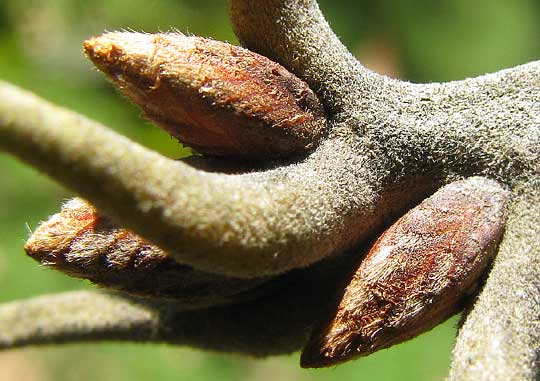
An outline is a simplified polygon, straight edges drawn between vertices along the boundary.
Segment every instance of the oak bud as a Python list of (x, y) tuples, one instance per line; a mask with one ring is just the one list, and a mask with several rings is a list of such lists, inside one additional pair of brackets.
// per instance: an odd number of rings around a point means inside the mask
[(167, 253), (128, 230), (116, 227), (107, 217), (101, 214), (90, 204), (78, 197), (64, 204), (61, 212), (52, 216), (35, 230), (24, 247), (28, 255), (45, 266), (59, 270), (71, 276), (87, 279), (98, 285), (128, 293), (133, 295), (147, 297), (173, 299), (184, 308), (198, 308), (247, 300), (259, 295), (259, 291), (254, 291), (267, 282), (268, 278), (238, 279), (199, 271), (176, 262)]
[(152, 34), (116, 32), (89, 39), (84, 44), (85, 53), (94, 63), (125, 95), (144, 110), (144, 115), (185, 144), (204, 154), (248, 158), (252, 159), (281, 158), (301, 153), (315, 146), (325, 132), (326, 124), (323, 109), (316, 96), (307, 84), (278, 64), (260, 55), (243, 48), (226, 43), (198, 37), (189, 37), (178, 33)]
[(462, 308), (461, 301), (477, 287), (482, 275), (492, 259), (504, 229), (505, 209), (508, 193), (495, 182), (481, 178), (473, 178), (447, 185), (407, 213), (384, 232), (371, 247), (350, 281), (333, 316), (316, 328), (303, 353), (301, 361), (303, 367), (319, 367), (330, 366), (359, 356), (363, 356), (414, 337), (430, 329)]

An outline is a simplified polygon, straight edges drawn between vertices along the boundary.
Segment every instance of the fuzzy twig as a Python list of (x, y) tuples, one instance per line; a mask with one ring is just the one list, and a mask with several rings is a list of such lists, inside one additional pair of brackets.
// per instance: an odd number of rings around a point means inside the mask
[[(330, 27), (321, 12), (316, 1), (294, 0), (267, 0), (263, 1), (249, 0), (230, 0), (230, 14), (234, 30), (243, 45), (280, 63), (310, 84), (324, 102), (329, 112), (338, 113), (350, 103), (358, 92), (362, 92), (365, 97), (362, 101), (369, 102), (382, 91), (388, 91), (388, 87), (396, 82), (370, 71), (362, 66), (339, 40)], [(342, 92), (345, 85), (352, 91)]]
[(119, 340), (127, 338), (146, 340), (155, 336), (157, 331), (158, 321), (156, 312), (118, 297), (88, 292), (74, 292), (59, 295), (39, 297), (28, 301), (22, 301), (4, 304), (0, 308), (0, 348), (10, 348), (33, 344), (58, 343), (76, 341), (91, 337), (95, 340)]
[[(344, 236), (344, 215), (337, 212), (347, 206), (338, 204), (330, 191), (337, 180), (331, 168), (326, 168), (315, 178), (304, 174), (309, 169), (313, 173), (316, 164), (295, 168), (288, 174), (277, 171), (261, 175), (234, 176), (197, 171), (182, 163), (167, 159), (77, 114), (54, 106), (9, 84), (0, 83), (0, 148), (12, 153), (50, 175), (90, 200), (118, 221), (122, 225), (130, 228), (167, 250), (179, 261), (207, 271), (247, 277), (276, 273), (313, 262), (336, 248), (335, 234), (339, 228)], [(346, 153), (346, 149), (330, 145), (322, 150), (317, 161), (322, 161), (335, 149)], [(363, 181), (358, 186), (368, 199), (372, 199), (370, 186)], [(315, 199), (311, 194), (314, 189), (320, 190)]]
[[(125, 226), (164, 248), (180, 262), (202, 270), (241, 277), (252, 277), (278, 273), (309, 264), (331, 253), (345, 249), (365, 237), (382, 223), (433, 187), (433, 180), (397, 179), (392, 186), (382, 189), (379, 176), (357, 177), (361, 173), (349, 172), (347, 167), (364, 160), (341, 141), (328, 140), (310, 157), (301, 163), (264, 172), (241, 175), (214, 174), (196, 170), (182, 163), (165, 158), (77, 114), (54, 106), (5, 82), (0, 88), (0, 148), (16, 155), (78, 192)], [(405, 187), (419, 190), (403, 199), (398, 190)], [(341, 187), (345, 176), (349, 188)], [(345, 167), (330, 164), (347, 163)], [(387, 206), (375, 208), (375, 204)]]
[[(438, 187), (456, 179), (479, 175), (500, 181), (515, 197), (500, 253), (480, 297), (461, 330), (454, 356), (452, 379), (534, 379), (538, 373), (539, 344), (538, 331), (538, 256), (540, 153), (540, 61), (477, 78), (442, 84), (408, 84), (372, 73), (356, 62), (329, 28), (314, 0), (235, 0), (231, 2), (231, 14), (236, 32), (245, 45), (278, 61), (308, 83), (324, 104), (330, 132), (314, 151), (290, 161), (269, 163), (269, 169), (234, 175), (207, 172), (164, 158), (73, 113), (60, 109), (10, 85), (0, 83), (0, 148), (39, 168), (90, 200), (123, 227), (127, 227), (171, 253), (177, 261), (205, 271), (243, 277), (274, 275), (314, 263), (362, 244), (403, 211)], [(296, 348), (304, 342), (320, 306), (305, 296), (314, 293), (304, 285), (338, 282), (342, 277), (311, 283), (293, 271), (291, 276), (303, 285), (289, 295), (280, 293), (248, 303), (197, 312), (179, 312), (166, 303), (159, 306), (161, 334), (141, 336), (141, 340), (158, 340), (261, 354), (276, 353)], [(61, 327), (45, 341), (100, 339), (102, 330), (78, 326), (68, 318), (57, 326), (46, 312), (40, 326)], [(13, 323), (23, 340), (4, 338), (5, 346), (39, 342), (40, 328), (28, 323), (28, 329)], [(119, 322), (108, 330), (109, 337), (138, 340), (137, 331), (126, 331)], [(214, 327), (210, 334), (187, 338), (182, 327)], [(0, 310), (5, 322), (13, 322), (13, 310), (24, 314), (24, 304)], [(270, 328), (261, 332), (261, 319), (271, 323)], [(71, 311), (61, 298), (57, 309)], [(317, 301), (333, 294), (321, 291)], [(12, 323), (0, 325), (2, 334)], [(258, 334), (265, 338), (252, 345)], [(115, 309), (104, 300), (104, 309)], [(288, 318), (270, 318), (280, 313)], [(134, 316), (144, 312), (137, 307)]]

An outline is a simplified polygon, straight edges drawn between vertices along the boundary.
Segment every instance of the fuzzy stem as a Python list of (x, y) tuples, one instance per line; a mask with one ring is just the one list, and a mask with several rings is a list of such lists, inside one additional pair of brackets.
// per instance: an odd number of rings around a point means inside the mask
[[(179, 262), (189, 264), (215, 272), (223, 271), (233, 273), (251, 268), (236, 257), (233, 261), (225, 252), (242, 253), (254, 249), (243, 242), (248, 236), (252, 247), (263, 246), (261, 234), (254, 233), (252, 227), (244, 223), (244, 216), (236, 211), (238, 207), (264, 215), (265, 211), (252, 201), (257, 198), (264, 204), (269, 197), (267, 192), (261, 187), (253, 188), (239, 182), (225, 183), (220, 175), (202, 173), (182, 163), (168, 159), (137, 144), (77, 114), (54, 106), (26, 92), (6, 83), (0, 83), (0, 148), (31, 164), (90, 200), (126, 227), (131, 228), (175, 256)], [(218, 250), (222, 251), (220, 256), (207, 255)], [(260, 230), (265, 233), (269, 226), (262, 226)], [(225, 229), (229, 236), (223, 237)], [(230, 226), (238, 227), (235, 231)]]
[[(379, 75), (363, 67), (352, 55), (333, 32), (322, 14), (315, 0), (230, 0), (230, 14), (234, 30), (243, 45), (280, 63), (310, 84), (313, 90), (319, 94), (331, 114), (339, 112), (362, 92), (363, 101), (369, 102), (398, 83)], [(343, 91), (345, 86), (349, 91)]]
[(539, 375), (540, 337), (540, 245), (538, 241), (540, 221), (540, 191), (532, 192), (528, 189), (527, 193), (519, 195), (512, 205), (505, 235), (501, 244), (500, 250), (485, 286), (473, 309), (468, 315), (460, 331), (454, 351), (454, 357), (449, 380), (482, 380), (537, 380)]
[[(43, 171), (88, 199), (122, 226), (130, 229), (168, 252), (179, 262), (204, 271), (239, 277), (254, 277), (280, 273), (293, 268), (306, 266), (332, 253), (346, 249), (371, 234), (390, 218), (433, 189), (435, 179), (431, 176), (420, 178), (411, 176), (395, 184), (383, 187), (384, 180), (372, 169), (372, 164), (340, 140), (327, 140), (306, 160), (298, 164), (258, 173), (231, 175), (208, 173), (163, 157), (75, 113), (59, 108), (11, 85), (0, 82), (0, 149), (7, 151)], [(350, 172), (349, 165), (358, 165), (361, 170)], [(404, 196), (403, 189), (410, 190)]]
[[(451, 379), (534, 379), (538, 377), (539, 327), (538, 243), (540, 204), (539, 180), (540, 62), (532, 63), (483, 77), (445, 84), (421, 85), (402, 84), (371, 73), (353, 59), (329, 28), (314, 0), (232, 0), (231, 11), (235, 29), (244, 45), (275, 59), (307, 81), (324, 102), (332, 129), (329, 138), (307, 157), (272, 170), (240, 175), (210, 174), (161, 157), (77, 115), (51, 105), (9, 85), (0, 83), (0, 147), (46, 172), (89, 199), (121, 225), (131, 229), (171, 253), (179, 261), (203, 270), (245, 277), (277, 273), (316, 262), (331, 253), (341, 252), (371, 235), (436, 186), (459, 177), (481, 174), (499, 180), (517, 192), (519, 182), (526, 183), (512, 208), (507, 231), (491, 275), (478, 302), (464, 324), (457, 342)], [(169, 308), (134, 310), (134, 316), (142, 315), (140, 322), (126, 328), (120, 322), (97, 324), (84, 315), (76, 315), (82, 325), (66, 316), (62, 327), (28, 314), (25, 308), (39, 316), (53, 316), (54, 306), (40, 314), (30, 304), (0, 308), (0, 331), (9, 346), (28, 342), (49, 324), (56, 330), (49, 341), (62, 341), (63, 337), (93, 340), (102, 337), (136, 339), (139, 327), (149, 327), (140, 340), (160, 339), (171, 342), (258, 353), (290, 349), (301, 342), (309, 324), (301, 313), (287, 326), (281, 318), (291, 316), (292, 306), (312, 317), (321, 312), (301, 304), (314, 290), (301, 288), (295, 303), (285, 304), (282, 299), (255, 301), (233, 310), (223, 309), (209, 310), (178, 314)], [(98, 307), (92, 300), (72, 302), (86, 312), (85, 305)], [(314, 307), (326, 296), (316, 294)], [(126, 332), (135, 327), (129, 334), (115, 336), (112, 331)], [(208, 332), (212, 334), (185, 336), (190, 332)], [(154, 335), (154, 327), (169, 327)], [(155, 315), (169, 323), (155, 323)], [(19, 338), (9, 338), (11, 329)], [(69, 304), (70, 297), (57, 303)], [(261, 327), (268, 329), (258, 337)]]
[(0, 349), (18, 347), (33, 344), (59, 343), (79, 341), (89, 338), (93, 340), (120, 340), (128, 338), (133, 341), (148, 340), (156, 336), (159, 325), (158, 313), (153, 309), (119, 297), (89, 292), (72, 292), (58, 295), (48, 295), (24, 301), (19, 301), (5, 304), (0, 307)]

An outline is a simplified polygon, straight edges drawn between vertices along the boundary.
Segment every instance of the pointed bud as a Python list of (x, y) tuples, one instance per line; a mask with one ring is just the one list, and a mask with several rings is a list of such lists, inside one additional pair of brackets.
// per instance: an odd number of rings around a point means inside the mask
[(44, 265), (61, 271), (71, 276), (90, 280), (98, 285), (126, 292), (135, 295), (174, 299), (185, 307), (203, 307), (249, 299), (252, 294), (247, 292), (267, 281), (263, 278), (239, 279), (201, 272), (177, 263), (160, 249), (127, 230), (113, 226), (109, 220), (84, 200), (76, 198), (65, 204), (60, 213), (54, 215), (35, 230), (25, 245), (26, 254)]
[(405, 215), (383, 233), (373, 245), (353, 276), (334, 315), (316, 330), (302, 353), (302, 367), (318, 367), (331, 366), (358, 356), (363, 356), (414, 337), (440, 323), (460, 309), (463, 298), (474, 290), (486, 268), (490, 263), (503, 233), (505, 217), (504, 212), (508, 193), (493, 181), (480, 178), (471, 178), (444, 187)]
[(325, 132), (326, 124), (322, 106), (308, 85), (278, 64), (246, 49), (225, 43), (198, 37), (189, 37), (176, 33), (149, 35), (151, 34), (125, 33), (109, 33), (85, 41), (84, 48), (86, 54), (100, 70), (104, 72), (123, 93), (144, 110), (145, 116), (187, 145), (204, 154), (231, 156), (259, 159), (292, 156), (314, 147)]

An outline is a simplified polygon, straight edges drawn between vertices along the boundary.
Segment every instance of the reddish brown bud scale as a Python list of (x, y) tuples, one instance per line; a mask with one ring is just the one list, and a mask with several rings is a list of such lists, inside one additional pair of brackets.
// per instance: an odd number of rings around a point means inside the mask
[(173, 299), (186, 308), (196, 308), (239, 301), (255, 297), (259, 293), (250, 291), (266, 282), (265, 278), (245, 279), (238, 279), (197, 271), (189, 267), (177, 263), (162, 250), (127, 230), (115, 227), (106, 216), (100, 215), (94, 207), (81, 199), (73, 199), (64, 205), (60, 213), (54, 215), (35, 230), (25, 245), (27, 254), (44, 265), (54, 268), (74, 277), (87, 279), (99, 285), (129, 293), (134, 295)]
[(406, 214), (384, 232), (372, 246), (358, 268), (348, 286), (334, 315), (315, 331), (304, 350), (301, 361), (303, 367), (319, 367), (330, 366), (359, 356), (363, 356), (406, 340), (430, 329), (459, 310), (464, 296), (473, 291), (495, 252), (504, 229), (504, 214), (507, 192), (495, 182), (480, 178), (473, 178), (447, 185)]
[(98, 68), (105, 73), (122, 92), (144, 110), (145, 116), (187, 145), (204, 154), (233, 156), (258, 159), (292, 156), (314, 147), (325, 132), (326, 124), (322, 106), (309, 86), (280, 65), (246, 49), (225, 43), (198, 37), (190, 37), (175, 33), (162, 34), (120, 33), (109, 33), (87, 40), (84, 44), (85, 52)]

